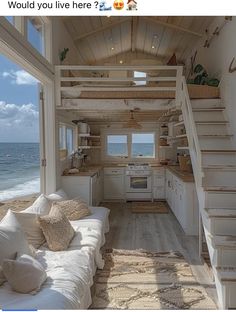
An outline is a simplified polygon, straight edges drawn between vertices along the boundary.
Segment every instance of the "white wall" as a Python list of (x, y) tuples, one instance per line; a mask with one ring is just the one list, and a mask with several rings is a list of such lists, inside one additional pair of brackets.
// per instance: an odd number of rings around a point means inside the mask
[(52, 33), (53, 43), (52, 60), (54, 65), (60, 65), (59, 56), (59, 52), (63, 50), (65, 49), (63, 48), (69, 48), (69, 51), (65, 60), (62, 64), (71, 64), (76, 65), (83, 64), (81, 58), (80, 60), (79, 54), (70, 35), (62, 21), (62, 17), (52, 17)]
[[(221, 80), (220, 85), (221, 92), (221, 96), (227, 108), (227, 111), (233, 133), (236, 135), (236, 124), (235, 120), (236, 116), (236, 72), (230, 74), (228, 71), (230, 63), (233, 57), (236, 57), (236, 42), (235, 38), (236, 34), (236, 17), (233, 17), (232, 22), (227, 22), (220, 32), (219, 36), (214, 36), (209, 48), (205, 48), (203, 47), (206, 37), (202, 38), (197, 44), (193, 50), (186, 63), (189, 65), (190, 60), (190, 56), (194, 54), (197, 49), (196, 64), (200, 63), (205, 67), (210, 75), (215, 78), (215, 77)], [(208, 33), (212, 34), (216, 27), (221, 25), (224, 20), (224, 17), (216, 17), (209, 29), (211, 31)], [(235, 61), (235, 67), (236, 65), (236, 59)]]

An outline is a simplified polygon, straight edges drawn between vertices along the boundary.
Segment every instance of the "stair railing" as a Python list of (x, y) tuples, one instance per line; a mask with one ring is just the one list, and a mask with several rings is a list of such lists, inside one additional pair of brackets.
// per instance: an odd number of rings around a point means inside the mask
[(189, 148), (191, 159), (197, 190), (202, 187), (202, 183), (201, 183), (203, 175), (202, 170), (202, 158), (200, 146), (198, 137), (195, 123), (191, 104), (187, 86), (185, 77), (183, 76), (182, 75), (181, 92), (181, 107), (188, 140)]

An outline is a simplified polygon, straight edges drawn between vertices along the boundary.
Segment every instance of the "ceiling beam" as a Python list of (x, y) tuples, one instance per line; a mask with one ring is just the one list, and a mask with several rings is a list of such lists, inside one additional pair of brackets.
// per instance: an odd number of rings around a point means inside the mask
[(136, 47), (137, 31), (138, 21), (138, 17), (134, 17), (136, 16), (132, 17), (132, 21), (131, 34), (131, 51), (134, 52), (136, 51)]
[(127, 18), (123, 18), (115, 22), (111, 23), (108, 24), (95, 29), (91, 31), (80, 35), (74, 38), (73, 37), (74, 41), (78, 41), (88, 37), (94, 35), (98, 33), (114, 27), (119, 25), (128, 21), (132, 21), (133, 20), (129, 17)]
[(197, 32), (196, 32), (186, 28), (173, 24), (159, 20), (156, 19), (152, 17), (140, 17), (141, 19), (146, 21), (147, 22), (151, 22), (157, 25), (163, 26), (169, 28), (182, 32), (189, 34), (194, 36), (201, 37), (205, 34)]

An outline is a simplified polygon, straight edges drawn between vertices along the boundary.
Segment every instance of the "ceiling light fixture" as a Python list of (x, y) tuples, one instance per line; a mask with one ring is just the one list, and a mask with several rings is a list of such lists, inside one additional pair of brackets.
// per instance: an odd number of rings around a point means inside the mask
[(134, 113), (134, 112), (132, 109), (130, 112), (130, 116), (129, 120), (125, 123), (123, 124), (123, 128), (141, 129), (142, 129), (142, 125), (137, 122), (133, 115)]
[(115, 48), (113, 47), (111, 47), (112, 52)]
[(123, 60), (120, 60), (119, 63), (122, 64), (123, 64)]
[(155, 46), (153, 44), (152, 49), (155, 49)]

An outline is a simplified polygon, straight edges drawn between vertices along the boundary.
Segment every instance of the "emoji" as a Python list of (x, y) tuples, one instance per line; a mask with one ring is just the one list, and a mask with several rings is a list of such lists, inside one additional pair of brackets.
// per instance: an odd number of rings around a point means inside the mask
[(117, 10), (122, 10), (124, 7), (124, 1), (122, 0), (115, 0), (113, 4), (113, 7)]
[(137, 2), (134, 0), (128, 0), (127, 6), (127, 10), (133, 11), (131, 10), (137, 10)]

